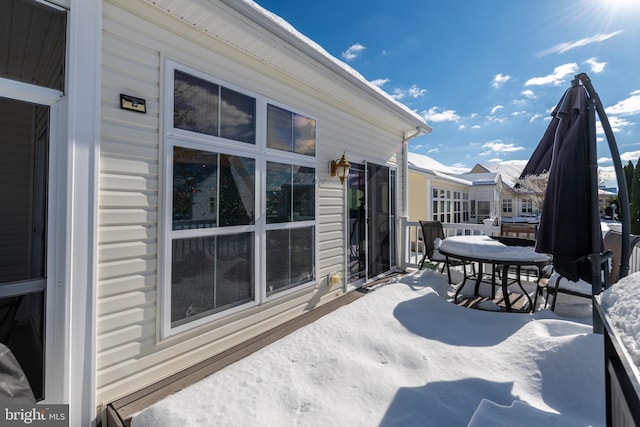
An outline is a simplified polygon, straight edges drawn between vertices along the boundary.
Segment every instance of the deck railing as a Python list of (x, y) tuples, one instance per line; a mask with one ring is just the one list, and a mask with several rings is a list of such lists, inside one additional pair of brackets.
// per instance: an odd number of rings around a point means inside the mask
[[(410, 221), (405, 218), (401, 218), (400, 223), (400, 240), (399, 242), (401, 250), (399, 267), (403, 270), (410, 267), (417, 268), (425, 252), (425, 246), (422, 240), (422, 234), (419, 221)], [(444, 231), (446, 237), (458, 235), (498, 235), (500, 232), (500, 227), (494, 225), (493, 221), (489, 220), (482, 224), (460, 223), (442, 223)]]

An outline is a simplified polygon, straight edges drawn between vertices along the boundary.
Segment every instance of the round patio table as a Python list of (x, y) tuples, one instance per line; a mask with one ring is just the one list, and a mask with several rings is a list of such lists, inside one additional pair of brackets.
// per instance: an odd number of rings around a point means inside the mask
[[(518, 284), (527, 298), (532, 311), (535, 310), (531, 298), (522, 285), (520, 277), (520, 271), (523, 266), (536, 267), (539, 279), (543, 267), (552, 263), (552, 255), (535, 252), (533, 246), (522, 246), (524, 239), (513, 239), (502, 237), (478, 236), (452, 236), (443, 240), (439, 249), (440, 253), (446, 257), (448, 276), (451, 284), (451, 279), (448, 258), (479, 263), (476, 276), (464, 274), (464, 278), (457, 288), (454, 299), (457, 303), (458, 295), (466, 283), (466, 279), (475, 279), (476, 283), (474, 293), (477, 297), (479, 290), (479, 286), (483, 279), (483, 264), (492, 264), (491, 282), (492, 298), (495, 294), (495, 287), (499, 285), (496, 281), (496, 266), (502, 270), (501, 286), (506, 310), (512, 312), (512, 308), (508, 292), (508, 286), (514, 283)], [(509, 282), (508, 273), (510, 267), (516, 267), (516, 280)]]

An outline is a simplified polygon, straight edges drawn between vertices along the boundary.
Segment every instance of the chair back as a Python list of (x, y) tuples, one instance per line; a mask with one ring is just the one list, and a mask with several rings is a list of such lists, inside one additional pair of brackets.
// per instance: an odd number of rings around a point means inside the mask
[[(604, 250), (612, 250), (611, 269), (609, 273), (609, 279), (606, 285), (609, 286), (616, 283), (620, 278), (620, 272), (622, 253), (622, 234), (615, 231), (608, 231), (604, 238)], [(636, 235), (630, 235), (629, 243), (631, 251), (640, 241), (640, 236)]]
[(437, 238), (444, 240), (445, 237), (444, 232), (442, 225), (439, 221), (419, 221), (421, 227), (423, 240), (427, 256), (431, 260), (435, 249), (434, 240)]
[(501, 236), (510, 236), (520, 238), (520, 237), (529, 239), (535, 241), (537, 237), (538, 224), (534, 223), (521, 223), (501, 222)]

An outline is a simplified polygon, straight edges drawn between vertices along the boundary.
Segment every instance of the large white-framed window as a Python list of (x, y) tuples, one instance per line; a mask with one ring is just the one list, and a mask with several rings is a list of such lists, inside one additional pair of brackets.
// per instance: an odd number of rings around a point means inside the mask
[(164, 165), (163, 247), (160, 265), (164, 266), (162, 284), (161, 336), (166, 337), (238, 312), (316, 282), (317, 198), (316, 119), (240, 87), (167, 59), (165, 69), (166, 83), (165, 130), (163, 139)]
[(502, 206), (502, 212), (505, 213), (512, 213), (513, 211), (513, 203), (512, 199), (503, 199)]
[(451, 222), (458, 223), (468, 220), (468, 193), (459, 191), (439, 188), (432, 188), (432, 218), (437, 221), (451, 223)]
[(533, 213), (533, 203), (532, 199), (523, 199), (521, 202), (521, 214), (526, 216), (527, 215), (532, 215)]

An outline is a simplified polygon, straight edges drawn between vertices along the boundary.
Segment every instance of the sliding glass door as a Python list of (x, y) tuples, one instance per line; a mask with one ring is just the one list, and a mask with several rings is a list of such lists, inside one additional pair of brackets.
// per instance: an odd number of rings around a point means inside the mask
[(372, 278), (389, 271), (396, 265), (396, 250), (397, 246), (395, 225), (396, 213), (396, 189), (395, 170), (385, 166), (368, 163), (364, 165), (352, 164), (348, 181), (347, 192), (348, 224), (348, 282), (352, 284)]

